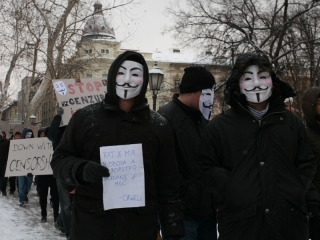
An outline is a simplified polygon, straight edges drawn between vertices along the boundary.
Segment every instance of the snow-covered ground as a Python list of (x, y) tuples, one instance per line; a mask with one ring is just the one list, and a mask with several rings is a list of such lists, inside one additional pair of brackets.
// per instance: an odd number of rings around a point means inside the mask
[[(36, 194), (36, 186), (32, 185), (31, 189), (28, 195), (29, 199), (29, 203), (24, 207), (20, 207), (19, 203), (17, 190), (14, 195), (4, 196), (0, 195), (0, 239), (5, 240), (64, 240), (66, 239), (65, 235), (61, 235), (59, 231), (54, 228), (53, 211), (48, 200), (47, 213), (48, 211), (47, 222), (45, 223), (40, 223), (41, 215), (40, 210), (39, 199)], [(6, 192), (9, 193), (9, 187)]]

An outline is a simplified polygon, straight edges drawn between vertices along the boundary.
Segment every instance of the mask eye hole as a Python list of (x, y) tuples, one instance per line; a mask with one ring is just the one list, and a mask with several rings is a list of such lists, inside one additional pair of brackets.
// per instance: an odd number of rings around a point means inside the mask
[(124, 75), (124, 73), (122, 72), (118, 72), (118, 75)]
[(133, 76), (138, 77), (140, 75), (136, 74), (132, 74)]

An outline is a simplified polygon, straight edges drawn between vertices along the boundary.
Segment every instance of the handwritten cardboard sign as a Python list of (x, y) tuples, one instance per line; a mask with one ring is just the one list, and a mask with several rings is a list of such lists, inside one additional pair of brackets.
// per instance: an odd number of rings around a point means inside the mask
[(138, 207), (145, 206), (145, 199), (144, 168), (143, 161), (142, 144), (133, 144), (129, 145), (123, 145), (100, 147), (100, 152), (101, 164), (109, 169), (110, 173), (110, 177), (103, 178), (103, 196), (104, 210), (119, 208)]
[(64, 108), (64, 113), (62, 116), (62, 125), (67, 125), (71, 117), (75, 111), (86, 106), (95, 103), (100, 102), (105, 98), (107, 80), (98, 78), (85, 78), (81, 79), (77, 78), (75, 79), (62, 79), (52, 80), (58, 102), (60, 107)]
[(15, 140), (11, 140), (10, 143), (9, 153), (6, 170), (5, 176), (24, 176), (30, 173), (37, 175), (49, 175), (53, 174), (50, 164), (52, 157), (53, 151), (52, 142), (48, 138), (45, 137), (41, 138), (23, 139)]

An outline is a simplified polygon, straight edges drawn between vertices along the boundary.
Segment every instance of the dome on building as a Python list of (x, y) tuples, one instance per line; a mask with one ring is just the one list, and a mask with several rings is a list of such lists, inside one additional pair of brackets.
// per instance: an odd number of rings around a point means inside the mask
[(94, 5), (94, 11), (93, 15), (89, 18), (88, 19), (84, 27), (83, 32), (83, 36), (87, 38), (100, 39), (115, 39), (114, 29), (110, 27), (107, 23), (104, 17), (102, 10), (102, 5), (98, 0)]

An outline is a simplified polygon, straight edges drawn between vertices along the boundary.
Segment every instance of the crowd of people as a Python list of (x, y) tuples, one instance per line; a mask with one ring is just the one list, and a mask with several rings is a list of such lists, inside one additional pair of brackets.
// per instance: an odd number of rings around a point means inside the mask
[[(34, 175), (30, 172), (25, 176), (9, 177), (5, 177), (5, 174), (8, 157), (10, 142), (10, 140), (27, 139), (34, 138), (35, 136), (31, 128), (23, 128), (22, 132), (15, 132), (10, 139), (6, 139), (5, 132), (0, 133), (0, 183), (2, 196), (7, 196), (7, 183), (9, 179), (9, 194), (14, 196), (17, 189), (19, 204), (22, 209), (29, 203), (28, 194), (31, 189), (32, 184), (36, 185), (36, 190), (39, 198), (40, 214), (39, 222), (43, 223), (47, 222), (48, 196), (49, 195), (50, 206), (53, 212), (54, 226), (60, 233), (66, 236), (66, 239), (70, 239), (71, 215), (72, 187), (67, 188), (52, 175)], [(44, 129), (39, 129), (37, 136), (38, 138), (45, 137), (52, 141), (53, 150), (58, 145), (66, 126), (60, 126), (61, 118), (63, 112), (63, 108), (57, 108), (57, 114), (51, 124), (51, 126)]]
[[(37, 182), (42, 221), (46, 222), (48, 190), (50, 191), (56, 229), (64, 229), (67, 238), (74, 240), (90, 239), (143, 240), (215, 240), (320, 240), (320, 87), (312, 87), (304, 93), (302, 100), (304, 119), (298, 119), (292, 106), (296, 92), (277, 76), (268, 57), (260, 53), (244, 53), (239, 55), (226, 82), (225, 99), (230, 108), (211, 120), (211, 114), (214, 101), (215, 78), (203, 65), (193, 65), (185, 68), (180, 87), (180, 93), (174, 95), (172, 101), (155, 112), (150, 109), (146, 97), (149, 73), (147, 63), (142, 55), (133, 51), (125, 51), (114, 60), (108, 72), (107, 91), (104, 101), (77, 110), (72, 116), (67, 126), (61, 126), (62, 108), (57, 108), (57, 113), (49, 128), (39, 131), (38, 137), (47, 137), (52, 141), (54, 152), (51, 163), (53, 175), (37, 176)], [(141, 143), (143, 152), (145, 205), (140, 207), (127, 207), (105, 210), (103, 200), (103, 179), (112, 176), (114, 170), (100, 163), (100, 148), (107, 146), (121, 146)], [(21, 207), (25, 205), (32, 178), (28, 176), (18, 176), (19, 199)], [(5, 169), (5, 160), (2, 153), (6, 153), (8, 142), (0, 138), (0, 173)], [(34, 137), (29, 129), (24, 129), (20, 138)], [(7, 184), (6, 179), (2, 177), (1, 194), (7, 195), (2, 186)], [(14, 192), (14, 181), (9, 178), (10, 192)]]

